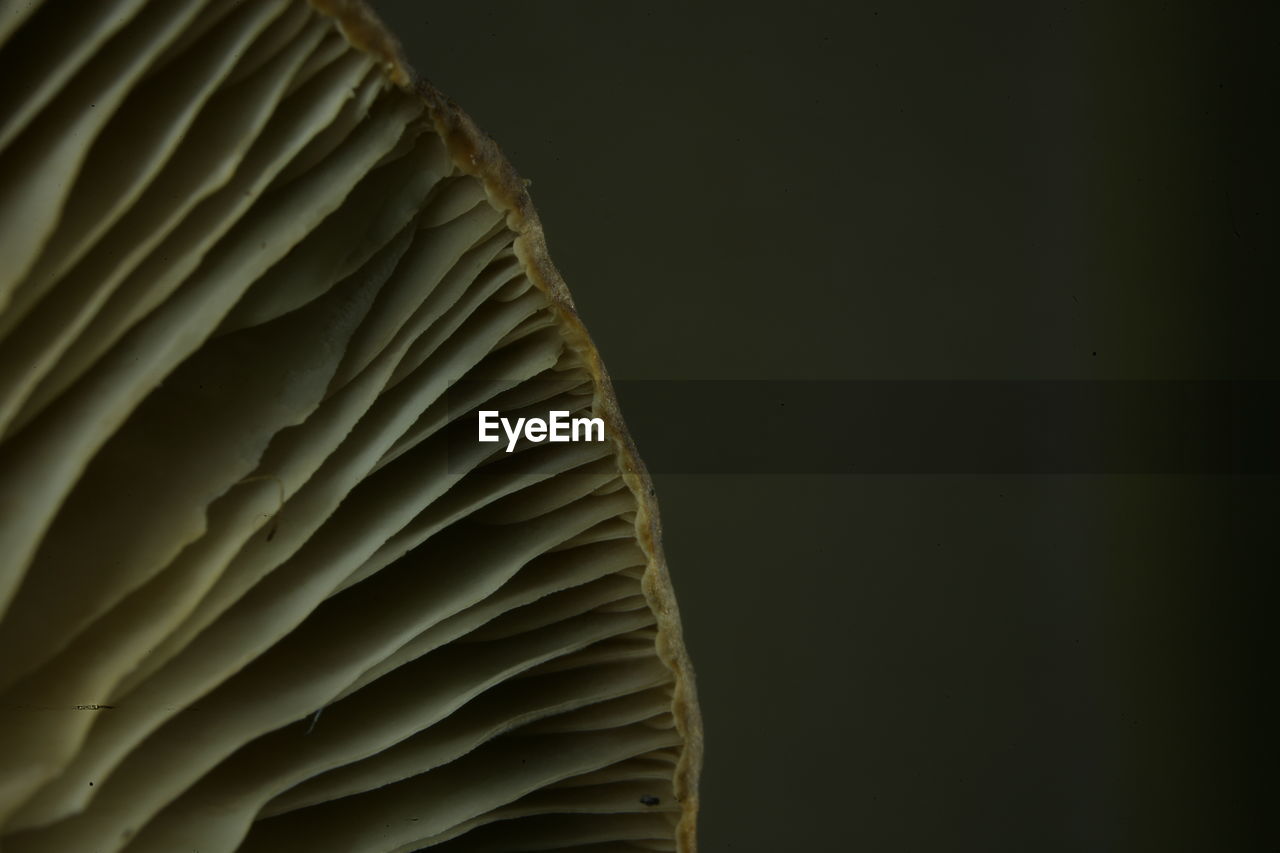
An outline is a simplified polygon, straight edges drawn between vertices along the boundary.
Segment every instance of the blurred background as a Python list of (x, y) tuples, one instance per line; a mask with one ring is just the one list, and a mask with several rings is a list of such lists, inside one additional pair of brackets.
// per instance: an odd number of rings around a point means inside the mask
[[(530, 180), (552, 253), (620, 390), (622, 407), (656, 479), (671, 569), (697, 674), (707, 736), (700, 838), (703, 851), (879, 850), (1089, 851), (1274, 849), (1274, 787), (1258, 769), (1271, 752), (1266, 575), (1276, 569), (1274, 467), (1194, 473), (1103, 471), (861, 474), (777, 463), (806, 442), (805, 419), (878, 418), (830, 392), (844, 381), (1277, 380), (1274, 185), (1258, 165), (1280, 148), (1270, 126), (1277, 101), (1273, 32), (1225, 4), (1011, 3), (643, 3), (375, 0), (417, 69), (461, 104)], [(768, 433), (767, 465), (698, 472), (676, 463), (718, 437), (627, 381), (827, 380), (807, 408)], [(1117, 426), (1140, 438), (1172, 425), (1157, 417)], [(738, 410), (738, 435), (751, 436), (751, 414)], [(1200, 404), (1186, 418), (1217, 418)]]

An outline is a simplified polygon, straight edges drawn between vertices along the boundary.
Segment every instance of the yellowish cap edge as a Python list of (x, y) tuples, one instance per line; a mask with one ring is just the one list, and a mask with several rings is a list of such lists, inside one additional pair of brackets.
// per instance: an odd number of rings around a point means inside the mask
[(693, 669), (684, 644), (680, 618), (663, 551), (661, 523), (651, 477), (641, 461), (623, 420), (609, 376), (574, 306), (568, 287), (549, 257), (541, 224), (525, 183), (492, 139), (482, 132), (464, 111), (409, 66), (397, 39), (362, 0), (308, 0), (317, 11), (333, 19), (350, 45), (378, 60), (392, 84), (423, 99), (437, 134), (445, 141), (458, 170), (481, 181), (493, 206), (506, 213), (506, 224), (517, 236), (513, 247), (533, 285), (547, 295), (568, 346), (579, 356), (595, 380), (594, 412), (606, 421), (606, 433), (612, 437), (622, 477), (637, 500), (636, 536), (648, 559), (641, 586), (658, 623), (657, 653), (674, 674), (673, 716), (684, 743), (673, 780), (675, 794), (682, 807), (675, 840), (681, 853), (695, 853), (699, 779), (703, 754), (703, 732)]

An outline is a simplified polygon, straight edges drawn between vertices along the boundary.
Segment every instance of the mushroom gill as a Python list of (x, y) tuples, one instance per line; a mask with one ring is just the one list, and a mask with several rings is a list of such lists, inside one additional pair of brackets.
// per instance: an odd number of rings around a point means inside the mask
[[(360, 851), (693, 851), (702, 740), (693, 683), (665, 565), (651, 484), (626, 434), (606, 375), (547, 251), (523, 181), (461, 111), (407, 68), (394, 41), (362, 4), (345, 0), (46, 0), (4, 5), (0, 21), (0, 439), (0, 844), (7, 853), (82, 851)], [(605, 420), (605, 442), (485, 444), (475, 441), (477, 407), (528, 416), (560, 410)]]

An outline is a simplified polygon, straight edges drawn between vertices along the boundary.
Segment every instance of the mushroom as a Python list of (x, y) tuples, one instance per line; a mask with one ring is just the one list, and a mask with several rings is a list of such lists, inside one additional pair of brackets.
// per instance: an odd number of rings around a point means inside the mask
[[(339, 851), (694, 850), (701, 732), (692, 676), (662, 551), (653, 488), (622, 423), (608, 377), (551, 260), (523, 181), (467, 116), (406, 66), (393, 36), (356, 0), (48, 0), (4, 5), (0, 20), (0, 464), (0, 845), (6, 851)], [(604, 421), (605, 441), (485, 443), (476, 440), (476, 409), (534, 418), (555, 411)]]

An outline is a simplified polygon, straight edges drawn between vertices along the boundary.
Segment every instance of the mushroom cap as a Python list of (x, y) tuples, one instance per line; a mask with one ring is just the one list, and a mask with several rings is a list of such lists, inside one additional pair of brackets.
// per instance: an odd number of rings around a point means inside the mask
[[(368, 850), (694, 850), (702, 735), (694, 684), (665, 560), (653, 485), (625, 428), (609, 378), (551, 259), (524, 180), (464, 112), (407, 66), (395, 37), (357, 0), (110, 0), (86, 5), (45, 0), (0, 14), (0, 72), (19, 84), (0, 95), (0, 445), (0, 842), (8, 850)], [(479, 445), (471, 416), (481, 406), (528, 416), (559, 409), (604, 420), (604, 443)]]

